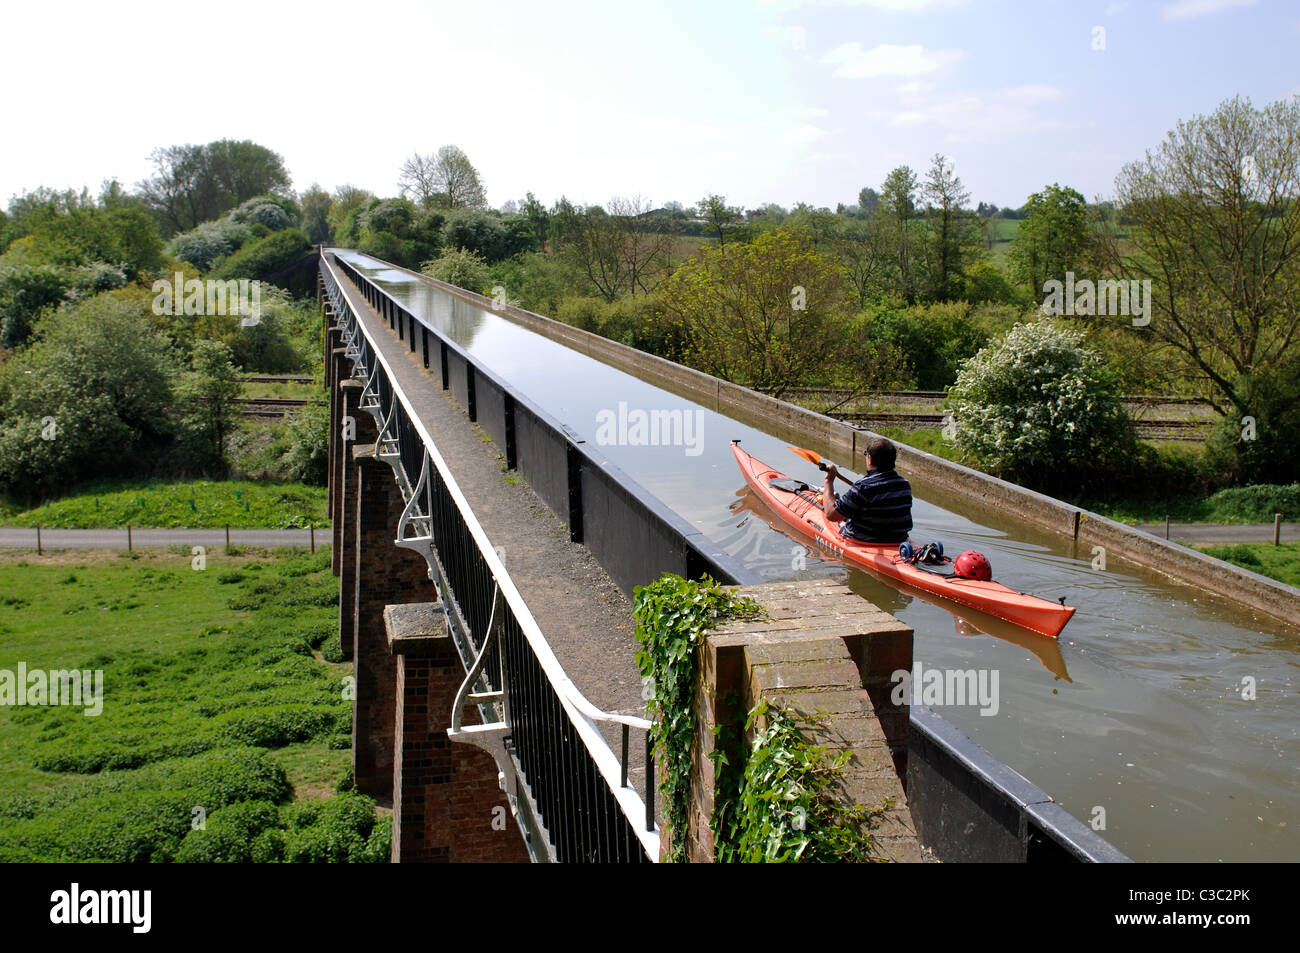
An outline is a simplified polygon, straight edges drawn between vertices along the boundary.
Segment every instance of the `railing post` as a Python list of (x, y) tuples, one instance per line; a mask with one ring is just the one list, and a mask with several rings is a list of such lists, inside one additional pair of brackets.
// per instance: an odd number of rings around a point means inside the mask
[(506, 464), (508, 469), (517, 469), (517, 452), (515, 402), (513, 395), (506, 391), (503, 397), (504, 419), (505, 447)]
[(472, 422), (477, 422), (476, 392), (475, 379), (475, 366), (467, 359), (465, 363), (466, 371), (467, 412), (469, 420)]
[(568, 494), (568, 520), (570, 541), (577, 543), (583, 542), (583, 513), (581, 471), (581, 454), (574, 444), (566, 441), (566, 451)]

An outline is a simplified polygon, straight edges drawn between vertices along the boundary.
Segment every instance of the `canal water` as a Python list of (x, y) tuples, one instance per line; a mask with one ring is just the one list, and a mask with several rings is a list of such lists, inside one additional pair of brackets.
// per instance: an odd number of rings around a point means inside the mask
[[(996, 704), (934, 705), (935, 710), (1134, 859), (1145, 861), (1296, 861), (1300, 857), (1300, 634), (1293, 628), (1143, 568), (1109, 557), (1105, 570), (1094, 568), (1094, 554), (1061, 537), (988, 511), (969, 519), (959, 498), (915, 480), (914, 541), (940, 540), (949, 554), (975, 548), (989, 556), (997, 579), (1015, 588), (1078, 607), (1058, 643), (973, 612), (935, 604), (803, 545), (781, 531), (743, 482), (728, 444), (736, 437), (757, 458), (817, 486), (821, 474), (760, 428), (710, 410), (599, 362), (362, 255), (340, 250), (339, 255), (550, 413), (751, 569), (773, 580), (836, 578), (916, 629), (915, 659), (923, 668), (976, 670), (997, 676)], [(676, 445), (641, 445), (635, 428), (637, 411), (681, 411), (683, 425)]]

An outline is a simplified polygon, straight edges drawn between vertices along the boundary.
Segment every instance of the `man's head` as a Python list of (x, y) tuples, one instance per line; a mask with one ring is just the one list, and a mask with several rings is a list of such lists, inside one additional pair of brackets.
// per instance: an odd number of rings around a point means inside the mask
[(895, 469), (896, 455), (896, 448), (889, 440), (882, 437), (873, 437), (867, 444), (864, 450), (869, 470), (889, 471)]

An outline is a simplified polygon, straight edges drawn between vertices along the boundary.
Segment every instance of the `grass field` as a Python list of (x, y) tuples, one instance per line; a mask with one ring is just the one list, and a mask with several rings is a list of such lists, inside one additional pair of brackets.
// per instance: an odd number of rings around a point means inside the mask
[(0, 504), (0, 525), (60, 528), (107, 528), (131, 526), (142, 528), (220, 528), (229, 523), (232, 527), (278, 529), (305, 528), (312, 523), (319, 528), (329, 527), (326, 487), (266, 481), (154, 481), (143, 482), (107, 481), (89, 486), (35, 508), (21, 509), (16, 503)]
[(1201, 552), (1295, 587), (1300, 587), (1300, 543), (1288, 543), (1276, 547), (1270, 543), (1258, 543), (1215, 547), (1198, 547)]
[[(121, 554), (65, 552), (43, 558), (0, 556), (0, 856), (0, 860), (211, 861), (215, 860), (386, 861), (390, 822), (377, 819), (372, 802), (348, 790), (351, 706), (345, 690), (352, 666), (337, 663), (337, 582), (328, 570), (328, 553), (245, 551), (239, 556), (209, 555), (206, 569), (194, 570), (189, 556), (160, 552)], [(102, 694), (75, 705), (16, 704), (14, 679), (20, 664), (30, 671), (102, 672)]]

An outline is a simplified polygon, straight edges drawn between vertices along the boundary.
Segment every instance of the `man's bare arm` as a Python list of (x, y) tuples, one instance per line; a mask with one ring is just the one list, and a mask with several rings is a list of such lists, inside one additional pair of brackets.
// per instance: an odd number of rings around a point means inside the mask
[(827, 464), (824, 487), (822, 496), (823, 500), (823, 512), (828, 521), (835, 523), (841, 522), (845, 517), (836, 509), (833, 488), (836, 471), (834, 464)]

